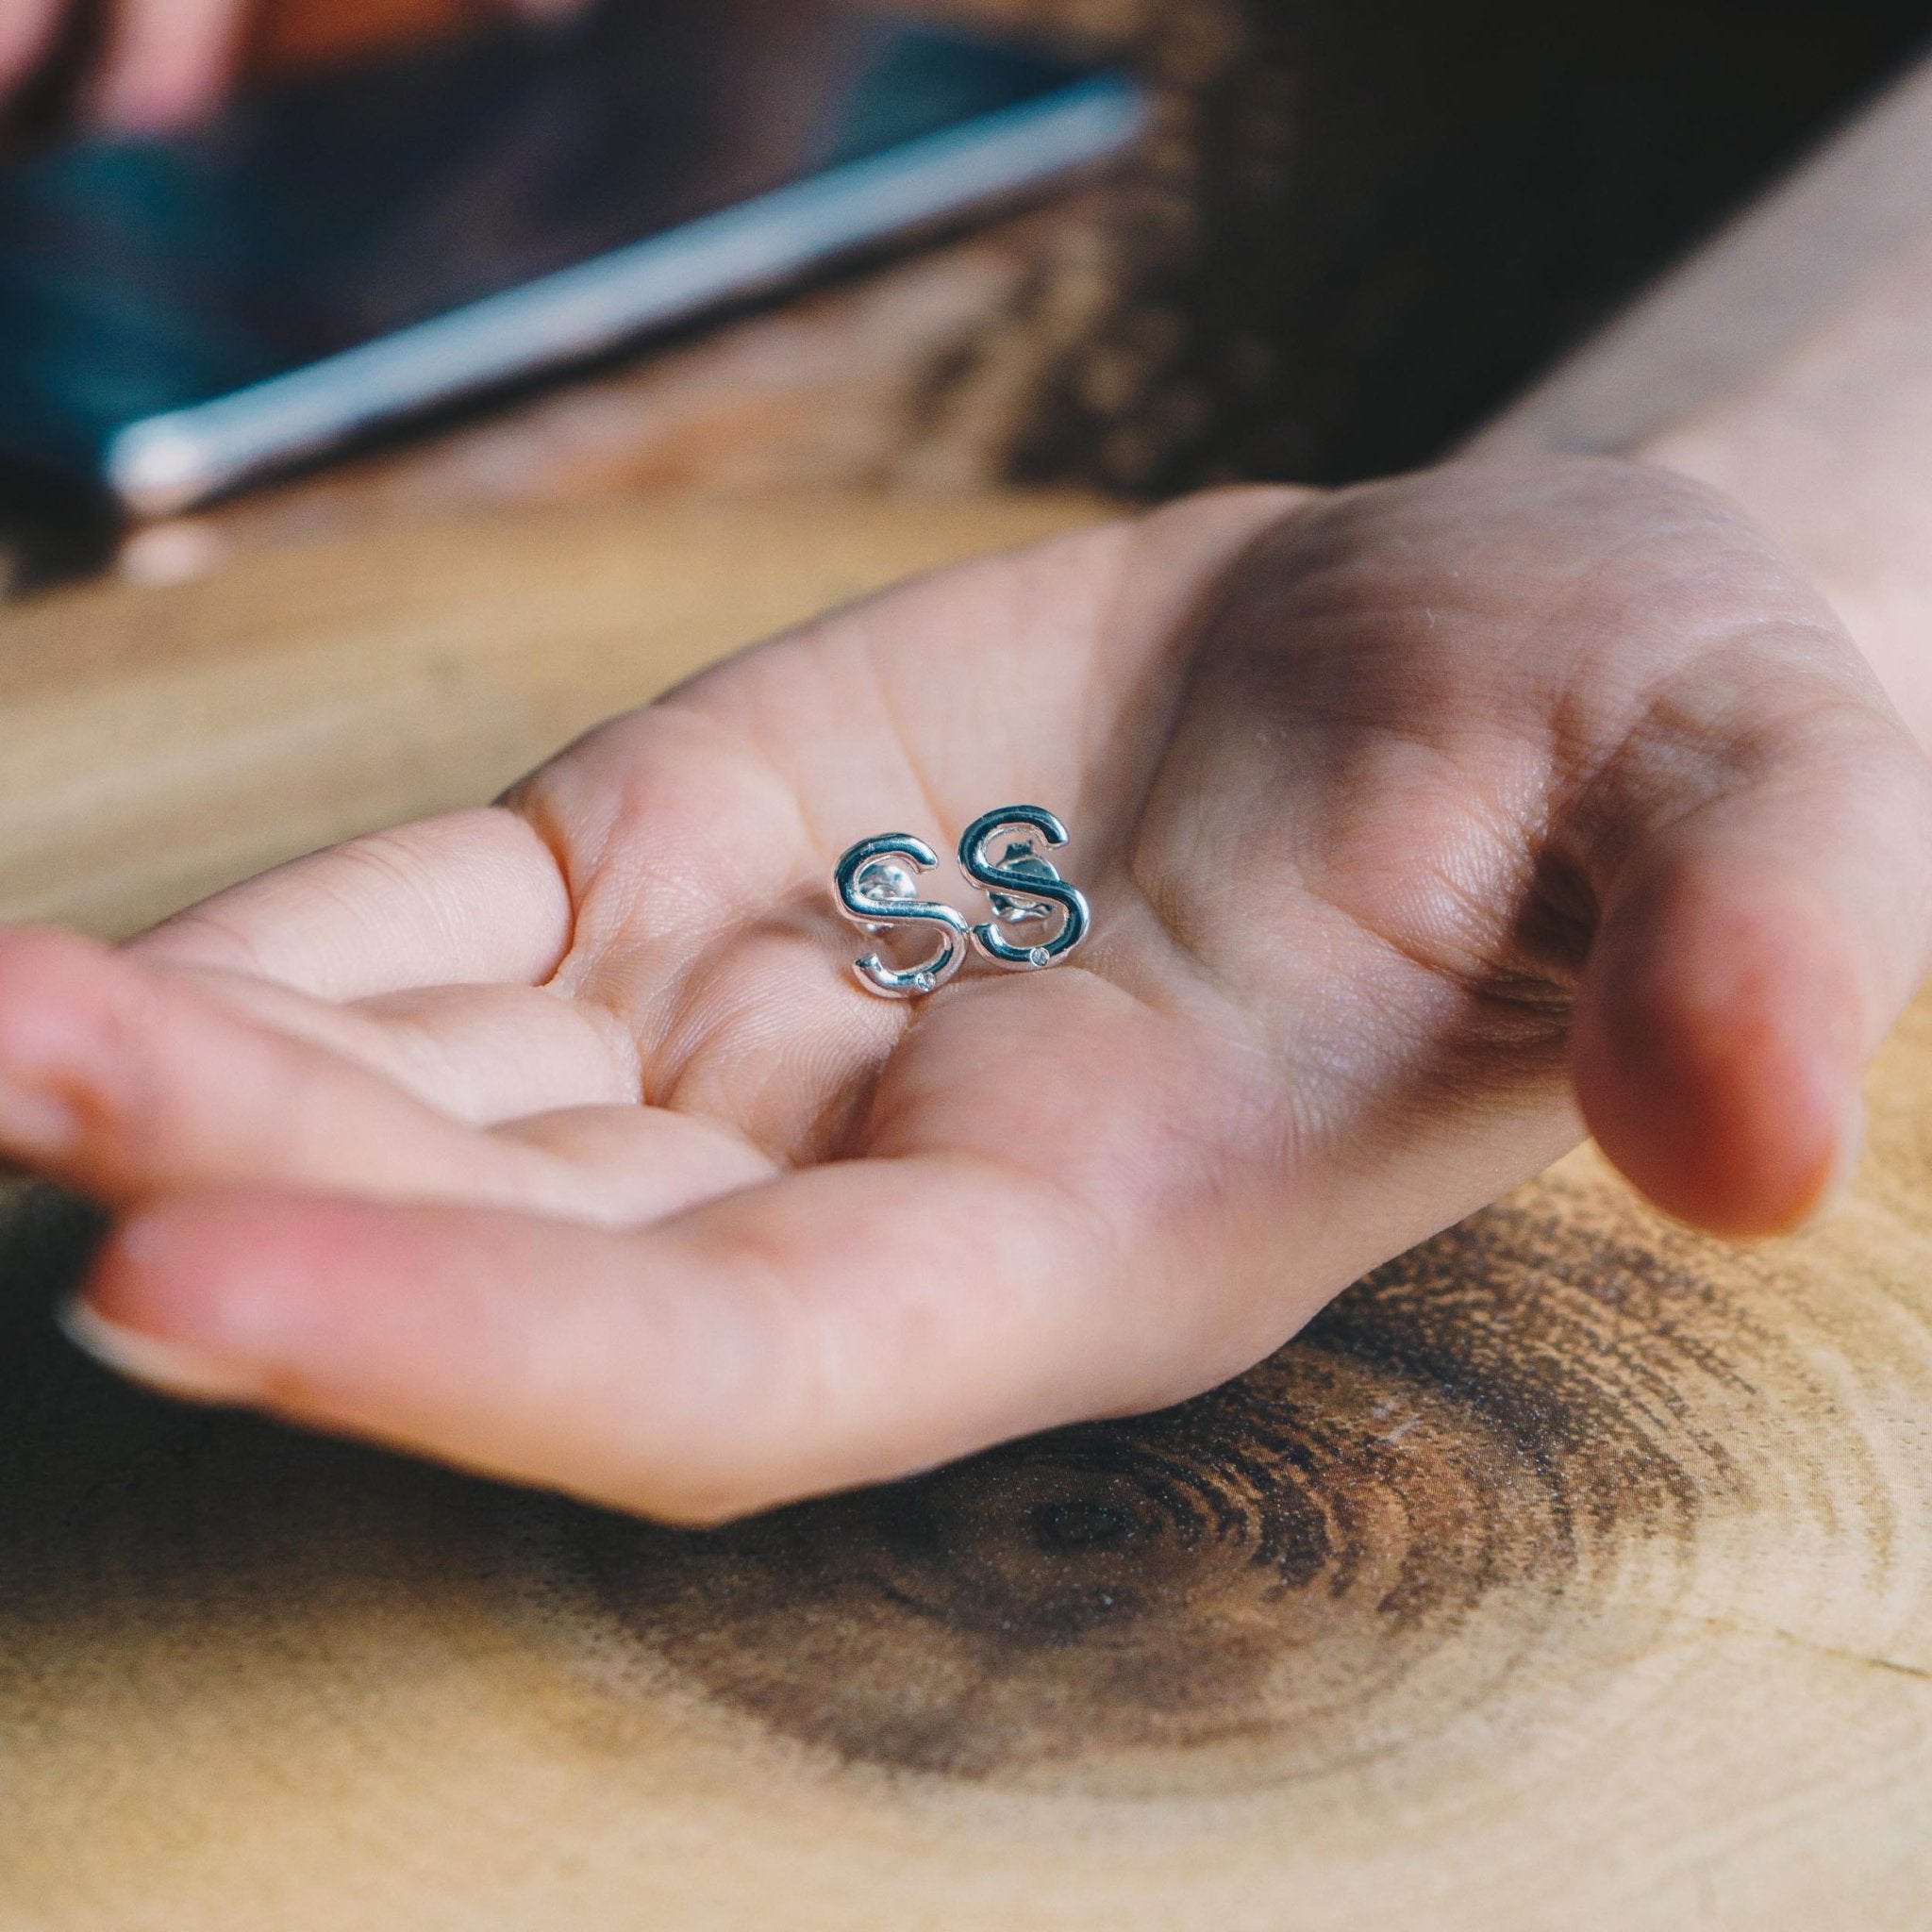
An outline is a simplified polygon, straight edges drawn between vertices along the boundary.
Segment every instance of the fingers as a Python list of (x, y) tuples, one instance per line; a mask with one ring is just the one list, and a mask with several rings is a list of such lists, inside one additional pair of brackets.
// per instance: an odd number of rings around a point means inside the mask
[[(216, 108), (230, 77), (250, 0), (117, 0), (106, 56), (93, 86), (92, 114), (105, 126), (125, 133), (162, 131), (195, 119)], [(69, 0), (0, 0), (0, 99), (26, 80), (51, 49), (56, 26)], [(508, 11), (537, 22), (562, 21), (584, 11), (586, 0), (508, 0)]]
[[(134, 1218), (105, 1251), (78, 1319), (79, 1339), (127, 1371), (180, 1393), (264, 1405), (294, 1417), (621, 1507), (680, 1520), (709, 1521), (797, 1495), (901, 1474), (1024, 1430), (1108, 1407), (1124, 1324), (1101, 1320), (1105, 1253), (1062, 1196), (976, 1162), (930, 1158), (821, 1167), (717, 1202), (646, 1233), (620, 1235), (500, 1215), (250, 1195), (175, 1197)], [(971, 1264), (991, 1224), (1000, 1229), (998, 1264)]]
[(638, 1107), (617, 1109), (625, 1136), (591, 1159), (529, 1121), (513, 1133), (483, 1133), (462, 1124), (335, 1053), (224, 1008), (191, 985), (80, 941), (55, 934), (13, 934), (0, 943), (0, 1157), (34, 1167), (119, 1207), (175, 1190), (241, 1182), (349, 1191), (386, 1199), (480, 1202), (613, 1223), (648, 1218), (768, 1175), (770, 1163), (719, 1126)]
[(248, 975), (188, 969), (178, 976), (225, 1009), (365, 1068), (445, 1114), (471, 1124), (492, 1125), (558, 1109), (635, 1104), (641, 1097), (637, 1045), (614, 1017), (537, 987), (435, 987), (377, 997), (350, 1006), (334, 1005)]
[(157, 131), (178, 125), (210, 110), (219, 101), (229, 74), (248, 0), (118, 0), (106, 58), (95, 87), (93, 111), (103, 124), (125, 132)]
[[(119, 0), (112, 13), (107, 53), (92, 86), (92, 113), (103, 125), (122, 133), (159, 131), (196, 118), (217, 105), (228, 76), (248, 0)], [(23, 83), (52, 49), (57, 25), (69, 9), (69, 0), (0, 0), (0, 97)]]
[(61, 11), (62, 0), (0, 0), (0, 99), (25, 82), (51, 49), (54, 28)]
[(1874, 693), (1817, 691), (1815, 705), (1763, 732), (1750, 748), (1729, 741), (1700, 779), (1708, 794), (1685, 809), (1679, 774), (1620, 778), (1629, 847), (1598, 883), (1603, 913), (1580, 989), (1573, 1035), (1574, 1073), (1586, 1121), (1607, 1154), (1660, 1207), (1721, 1235), (1759, 1236), (1798, 1224), (1827, 1198), (1857, 1155), (1859, 1070), (1926, 971), (1932, 932), (1932, 772)]
[[(1158, 1407), (1241, 1367), (1294, 1325), (1282, 1285), (1331, 1262), (1336, 1213), (1257, 1219), (1242, 1204), (1282, 1191), (1259, 1121), (1268, 1078), (1246, 1045), (1223, 1045), (1237, 1099), (1182, 1030), (1082, 974), (1031, 989), (1054, 1008), (1011, 1032), (997, 1010), (1033, 1006), (1008, 981), (926, 1023), (938, 1041), (878, 1099), (874, 1143), (895, 1152), (808, 1167), (624, 1233), (508, 1215), (225, 1191), (145, 1202), (106, 1251), (88, 1291), (79, 1338), (119, 1367), (177, 1393), (243, 1403), (643, 1514), (704, 1522), (824, 1490), (894, 1476), (1057, 1422)], [(616, 1124), (608, 1113), (523, 1124), (517, 1131), (586, 1158)]]
[[(1236, 627), (1215, 645), (1229, 682), (1168, 759), (1180, 802), (1165, 811), (1166, 867), (1198, 866), (1208, 848), (1224, 874), (1261, 882), (1291, 865), (1363, 925), (1478, 999), (1478, 1023), (1454, 1051), (1457, 1081), (1473, 1091), (1508, 1082), (1564, 1131), (1568, 1098), (1543, 1080), (1565, 1021), (1577, 1100), (1607, 1153), (1661, 1206), (1710, 1230), (1748, 1236), (1790, 1225), (1820, 1204), (1853, 1150), (1857, 1069), (1924, 971), (1929, 907), (1927, 770), (1847, 637), (1766, 540), (1710, 494), (1636, 466), (1570, 460), (1465, 466), (1350, 491), (1252, 558)], [(1242, 944), (1229, 922), (1207, 930), (1205, 958), (1240, 963)], [(1276, 728), (1241, 724), (1258, 698)], [(1412, 1062), (1422, 1035), (1396, 1034)]]
[(493, 808), (452, 814), (374, 834), (290, 863), (229, 890), (161, 924), (130, 944), (135, 954), (160, 963), (254, 974), (328, 1000), (358, 999), (417, 987), (488, 983), (532, 984), (548, 977), (571, 941), (573, 912), (568, 891), (550, 849), (524, 819)]

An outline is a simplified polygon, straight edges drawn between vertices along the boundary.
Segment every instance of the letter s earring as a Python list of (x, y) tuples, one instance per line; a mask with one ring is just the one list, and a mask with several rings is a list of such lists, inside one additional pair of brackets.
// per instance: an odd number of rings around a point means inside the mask
[(896, 833), (865, 840), (850, 848), (840, 859), (833, 874), (833, 889), (842, 916), (877, 937), (903, 924), (940, 926), (945, 934), (937, 952), (923, 963), (902, 970), (889, 966), (876, 951), (853, 961), (859, 983), (880, 997), (907, 999), (929, 994), (956, 975), (967, 953), (968, 924), (952, 907), (919, 899), (915, 875), (939, 864), (934, 849), (911, 834)]
[[(988, 893), (994, 919), (971, 928), (973, 942), (985, 957), (1005, 968), (1020, 971), (1042, 969), (1061, 963), (1083, 942), (1091, 928), (1091, 910), (1083, 892), (1064, 880), (1038, 845), (1057, 848), (1068, 842), (1068, 832), (1055, 814), (1036, 806), (1015, 805), (983, 814), (961, 837), (958, 860), (969, 878)], [(1049, 922), (1057, 907), (1061, 914), (1059, 929), (1052, 938), (1014, 945), (999, 929), (1003, 925), (1024, 928)], [(996, 858), (990, 849), (1004, 841)]]

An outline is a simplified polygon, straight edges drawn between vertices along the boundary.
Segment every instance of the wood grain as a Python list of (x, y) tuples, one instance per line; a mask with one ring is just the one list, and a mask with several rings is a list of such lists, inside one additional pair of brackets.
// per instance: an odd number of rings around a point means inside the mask
[[(1506, 1932), (1924, 1927), (1932, 1866), (1932, 1008), (1917, 1010), (1872, 1081), (1872, 1149), (1853, 1199), (1803, 1239), (1740, 1254), (1659, 1224), (1587, 1155), (1362, 1283), (1290, 1348), (1230, 1388), (1163, 1416), (1058, 1433), (898, 1488), (808, 1506), (714, 1535), (677, 1535), (243, 1420), (173, 1409), (111, 1382), (60, 1345), (45, 1317), (93, 1236), (86, 1212), (40, 1191), (0, 1206), (0, 1925), (170, 1932), (612, 1928), (1231, 1928), (1231, 1932)], [(178, 589), (67, 591), (0, 618), (0, 908), (119, 930), (285, 852), (404, 813), (483, 795), (573, 729), (743, 639), (906, 570), (1095, 514), (1086, 502), (617, 504), (454, 519), (432, 520), (262, 552)]]
[(0, 1607), (0, 1922), (43, 1927), (686, 1927), (1360, 1928), (1922, 1927), (1932, 1877), (1932, 1469), (1924, 1424), (1932, 1395), (1932, 1012), (1921, 1009), (1874, 1081), (1874, 1148), (1857, 1196), (1817, 1233), (1743, 1256), (1658, 1224), (1588, 1157), (1372, 1277), (1271, 1363), (1172, 1414), (1058, 1433), (899, 1488), (808, 1506), (720, 1533), (671, 1533), (228, 1418), (165, 1409), (55, 1354), (35, 1311), (74, 1265), (86, 1227), (44, 1197), (14, 1202), (4, 1221), (8, 1336)]
[(421, 521), (333, 542), (276, 546), (170, 590), (111, 585), (57, 592), (0, 613), (0, 919), (56, 920), (114, 937), (263, 866), (375, 825), (489, 797), (594, 721), (645, 699), (721, 653), (913, 571), (1042, 536), (1102, 513), (1094, 499), (1058, 494), (858, 500), (834, 493), (739, 504), (634, 496), (554, 511)]
[[(1871, 1151), (1853, 1199), (1806, 1237), (1742, 1252), (1663, 1225), (1587, 1155), (1366, 1280), (1285, 1351), (1228, 1388), (1164, 1415), (1058, 1432), (901, 1486), (800, 1507), (718, 1533), (675, 1533), (234, 1417), (176, 1409), (114, 1383), (59, 1343), (46, 1316), (94, 1237), (87, 1211), (39, 1190), (0, 1197), (0, 1924), (143, 1932), (552, 1932), (557, 1926), (959, 1929), (1505, 1932), (1923, 1927), (1932, 1867), (1932, 1006), (1917, 1010), (1873, 1078)], [(0, 624), (0, 784), (8, 901), (121, 927), (186, 891), (333, 831), (486, 792), (579, 721), (658, 687), (730, 643), (903, 571), (1096, 515), (1068, 501), (660, 506), (475, 520), (251, 558), (176, 591), (82, 591), (42, 600)]]

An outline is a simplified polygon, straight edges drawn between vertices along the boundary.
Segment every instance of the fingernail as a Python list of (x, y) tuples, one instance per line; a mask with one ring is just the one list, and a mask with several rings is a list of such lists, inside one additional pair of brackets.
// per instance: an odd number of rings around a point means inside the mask
[(174, 1397), (206, 1404), (229, 1405), (253, 1400), (259, 1392), (259, 1378), (230, 1364), (221, 1364), (190, 1346), (131, 1330), (104, 1317), (83, 1300), (75, 1300), (57, 1312), (57, 1324), (75, 1345), (104, 1367), (133, 1381)]

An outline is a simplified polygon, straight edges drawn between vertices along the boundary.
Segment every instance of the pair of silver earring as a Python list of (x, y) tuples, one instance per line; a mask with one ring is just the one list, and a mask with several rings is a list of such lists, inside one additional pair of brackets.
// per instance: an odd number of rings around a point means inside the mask
[[(933, 848), (916, 836), (898, 832), (864, 840), (842, 855), (833, 874), (833, 891), (841, 915), (875, 937), (908, 924), (934, 927), (937, 949), (927, 959), (907, 968), (892, 967), (875, 951), (854, 960), (854, 971), (864, 988), (885, 998), (913, 998), (931, 993), (956, 976), (970, 944), (991, 962), (1008, 971), (1039, 971), (1062, 963), (1083, 941), (1091, 929), (1091, 914), (1084, 893), (1064, 879), (1041, 849), (1066, 845), (1069, 833), (1053, 812), (1022, 804), (987, 812), (967, 827), (958, 844), (958, 864), (969, 880), (987, 894), (993, 917), (974, 925), (950, 906), (920, 898), (916, 876), (940, 863)], [(1048, 938), (1026, 930), (1052, 924), (1058, 912), (1059, 928)], [(1021, 934), (1018, 941), (1006, 936), (1008, 926)]]

